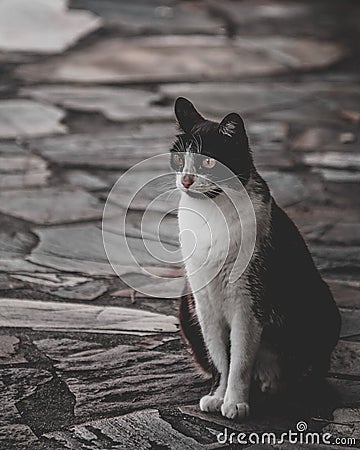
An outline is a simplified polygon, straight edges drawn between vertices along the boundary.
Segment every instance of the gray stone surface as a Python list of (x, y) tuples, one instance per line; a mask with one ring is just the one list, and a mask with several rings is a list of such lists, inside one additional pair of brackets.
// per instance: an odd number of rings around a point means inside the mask
[(95, 0), (72, 0), (70, 5), (74, 8), (87, 9), (92, 11), (102, 17), (106, 23), (112, 26), (116, 25), (132, 33), (159, 32), (179, 32), (188, 33), (193, 32), (216, 33), (220, 31), (221, 22), (207, 13), (201, 5), (193, 1), (187, 2), (161, 1), (157, 0), (151, 1), (143, 0), (139, 0), (135, 3), (129, 0), (123, 0), (120, 2), (116, 0), (102, 0), (99, 2)]
[(360, 309), (360, 281), (354, 280), (349, 280), (343, 279), (339, 278), (329, 278), (325, 280), (329, 285), (333, 294), (337, 304), (342, 307), (349, 308)]
[[(3, 0), (0, 4), (0, 203), (0, 450), (121, 449), (220, 448), (215, 435), (226, 428), (243, 432), (292, 430), (299, 419), (306, 421), (311, 431), (330, 430), (335, 436), (359, 436), (360, 379), (359, 216), (358, 207), (360, 98), (358, 68), (358, 19), (360, 7), (355, 1), (229, 0), (217, 1), (147, 0), (70, 0), (67, 7), (65, 0)], [(251, 418), (239, 424), (199, 411), (198, 399), (210, 389), (210, 380), (198, 373), (177, 330), (177, 296), (183, 289), (183, 267), (148, 254), (140, 235), (153, 247), (159, 230), (165, 249), (178, 248), (177, 216), (160, 212), (170, 208), (174, 179), (148, 186), (138, 194), (126, 212), (128, 197), (150, 177), (168, 168), (168, 160), (151, 161), (139, 175), (129, 177), (108, 204), (104, 225), (106, 248), (121, 279), (116, 276), (104, 250), (101, 221), (103, 207), (112, 186), (126, 170), (152, 156), (167, 153), (176, 133), (172, 102), (179, 95), (189, 97), (206, 117), (218, 120), (234, 110), (244, 117), (256, 165), (269, 184), (273, 195), (299, 227), (342, 312), (341, 340), (334, 351), (326, 383), (302, 387), (279, 397), (263, 397), (254, 392)], [(155, 194), (165, 194), (156, 205), (152, 204), (141, 230), (141, 217)], [(306, 450), (304, 445), (281, 444), (275, 450)], [(19, 51), (6, 51), (4, 45), (16, 45)], [(127, 245), (145, 270), (136, 265)], [(314, 446), (310, 450), (329, 450), (323, 446)], [(101, 22), (103, 29), (91, 33)]]
[(279, 204), (279, 205), (284, 207), (293, 205), (302, 201), (309, 195), (309, 193), (305, 185), (299, 176), (295, 174), (287, 173), (281, 173), (273, 171), (269, 172), (263, 170), (262, 174), (264, 178), (268, 183), (274, 197)]
[(0, 138), (12, 138), (32, 136), (41, 136), (53, 134), (61, 134), (66, 132), (66, 127), (59, 122), (64, 118), (65, 114), (62, 110), (53, 106), (43, 104), (29, 100), (23, 99), (13, 99), (9, 100), (0, 100)]
[(70, 110), (89, 112), (97, 112), (101, 113), (108, 119), (114, 121), (123, 121), (149, 119), (158, 121), (164, 119), (170, 120), (172, 116), (170, 109), (159, 106), (153, 104), (157, 97), (156, 93), (144, 90), (136, 89), (124, 89), (97, 87), (54, 86), (42, 86), (24, 89), (20, 92), (23, 96), (30, 97), (38, 101), (43, 101), (57, 105)]
[[(224, 37), (205, 37), (200, 35), (186, 36), (173, 36), (139, 37), (124, 39), (106, 39), (56, 60), (37, 64), (20, 67), (16, 72), (19, 77), (27, 80), (87, 82), (103, 83), (116, 82), (156, 82), (167, 81), (232, 79), (240, 76), (267, 75), (297, 69), (301, 70), (319, 67), (325, 67), (339, 60), (343, 55), (343, 49), (335, 43), (298, 38), (286, 38), (279, 36), (255, 37), (240, 37), (228, 42)], [(144, 56), (147, 60), (144, 66)]]
[(313, 168), (314, 173), (319, 173), (325, 180), (334, 182), (343, 183), (354, 183), (358, 184), (360, 181), (360, 171), (355, 171), (357, 172), (352, 171), (333, 169), (323, 169)]
[(23, 232), (8, 233), (2, 232), (0, 235), (0, 271), (10, 272), (41, 272), (47, 270), (41, 266), (41, 262), (38, 266), (26, 260), (26, 259), (34, 245), (36, 244), (36, 240), (30, 235)]
[(39, 224), (52, 224), (79, 221), (89, 219), (100, 219), (102, 216), (103, 205), (97, 198), (86, 192), (79, 189), (68, 190), (62, 190), (54, 188), (45, 188), (41, 189), (13, 190), (0, 193), (0, 211), (11, 216), (17, 217)]
[(339, 375), (350, 375), (356, 377), (358, 377), (360, 373), (360, 342), (354, 342), (340, 341), (337, 346), (332, 355), (331, 362), (330, 371)]
[(30, 328), (34, 330), (48, 330), (87, 331), (97, 333), (147, 332), (177, 332), (177, 318), (171, 316), (167, 316), (139, 310), (119, 307), (107, 307), (84, 305), (69, 303), (43, 302), (34, 300), (2, 299), (0, 303), (2, 311), (0, 322), (0, 327)]
[[(97, 135), (96, 139), (88, 135), (74, 135), (56, 138), (48, 138), (30, 141), (30, 148), (41, 153), (47, 159), (60, 165), (71, 167), (84, 167), (114, 169), (127, 169), (147, 158), (160, 154), (167, 153), (174, 135), (175, 127), (170, 127), (164, 127), (163, 131), (156, 132), (148, 129), (144, 131), (139, 131), (125, 132), (121, 134), (105, 134)], [(164, 168), (162, 164), (162, 167), (155, 166), (160, 169)], [(156, 126), (155, 130), (159, 130)]]
[(106, 282), (98, 280), (94, 280), (88, 277), (78, 276), (69, 276), (56, 273), (43, 273), (41, 274), (16, 274), (12, 275), (12, 278), (26, 283), (35, 284), (37, 289), (43, 292), (47, 292), (55, 295), (58, 297), (73, 300), (93, 300), (104, 294), (107, 290), (107, 286)]
[(360, 439), (360, 410), (357, 408), (339, 408), (334, 411), (334, 422), (328, 425), (324, 431), (335, 435), (339, 435), (343, 437), (350, 438)]
[(128, 273), (141, 273), (142, 269), (137, 265), (134, 259), (139, 262), (144, 269), (148, 269), (152, 272), (152, 268), (167, 272), (168, 264), (164, 264), (149, 253), (140, 239), (126, 236), (126, 246), (124, 234), (105, 231), (104, 236), (106, 243), (107, 258), (104, 248), (101, 227), (94, 225), (70, 225), (33, 230), (39, 238), (39, 243), (32, 251), (27, 260), (49, 267), (70, 272), (79, 272), (91, 275), (114, 275), (114, 271), (108, 260), (109, 257), (118, 274), (122, 276)]
[(10, 155), (2, 155), (0, 152), (0, 189), (3, 190), (15, 188), (22, 188), (40, 186), (45, 186), (51, 173), (48, 169), (46, 162), (37, 156), (20, 154)]
[[(83, 442), (89, 442), (86, 445), (89, 450), (101, 448), (106, 445), (110, 441), (113, 446), (121, 446), (117, 448), (136, 448), (140, 450), (144, 450), (151, 449), (151, 445), (158, 448), (166, 447), (175, 450), (196, 450), (204, 448), (201, 444), (194, 439), (181, 433), (174, 428), (167, 422), (162, 419), (158, 411), (153, 409), (133, 413), (118, 417), (92, 422), (86, 425), (76, 426), (68, 431), (48, 433), (45, 437), (54, 442), (59, 443), (69, 449), (74, 449)], [(148, 435), (151, 435), (151, 444), (148, 441)]]
[(327, 167), (331, 168), (354, 169), (360, 169), (360, 155), (351, 153), (341, 152), (333, 152), (315, 153), (305, 154), (303, 157), (304, 162), (309, 165), (314, 166)]
[(61, 52), (74, 43), (81, 37), (94, 30), (100, 26), (101, 20), (87, 11), (67, 11), (67, 4), (66, 0), (52, 0), (50, 3), (45, 0), (33, 0), (29, 2), (26, 0), (3, 0), (0, 5), (0, 49), (7, 51), (36, 52), (39, 53), (54, 53)]
[[(148, 337), (142, 337), (141, 346), (131, 345), (114, 345), (110, 348), (84, 340), (48, 338), (40, 339), (35, 342), (36, 346), (49, 357), (55, 361), (54, 365), (57, 373), (65, 380), (76, 399), (75, 418), (79, 421), (87, 421), (98, 418), (116, 416), (148, 407), (158, 408), (174, 403), (182, 403), (196, 401), (196, 397), (204, 388), (204, 379), (198, 375), (182, 352), (173, 353), (159, 350), (151, 350), (146, 343)], [(184, 392), (188, 392), (187, 398), (184, 398)]]
[(0, 336), (0, 366), (4, 364), (14, 364), (27, 362), (26, 358), (20, 353), (19, 353), (18, 349), (20, 341), (18, 337), (10, 335), (2, 334)]

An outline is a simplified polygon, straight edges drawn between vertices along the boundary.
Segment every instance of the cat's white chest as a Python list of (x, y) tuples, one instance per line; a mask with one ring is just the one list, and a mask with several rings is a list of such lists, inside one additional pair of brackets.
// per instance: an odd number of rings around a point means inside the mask
[(235, 260), (239, 250), (241, 235), (241, 230), (239, 220), (236, 216), (236, 210), (229, 204), (217, 202), (212, 200), (195, 199), (183, 194), (179, 207), (178, 213), (181, 245), (183, 258), (190, 284), (196, 298), (199, 298), (198, 292), (206, 292), (207, 297), (212, 297), (215, 289), (217, 294), (223, 297), (228, 287), (229, 267)]

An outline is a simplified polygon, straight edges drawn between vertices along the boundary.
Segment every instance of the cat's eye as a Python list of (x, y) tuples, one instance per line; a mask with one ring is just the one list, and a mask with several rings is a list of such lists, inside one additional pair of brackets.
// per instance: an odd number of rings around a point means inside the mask
[(216, 162), (216, 160), (212, 158), (205, 158), (202, 162), (202, 166), (207, 169), (211, 169), (215, 166)]
[(173, 163), (178, 166), (184, 165), (183, 164), (183, 159), (179, 155), (175, 153), (174, 155), (173, 153), (172, 160), (173, 158)]

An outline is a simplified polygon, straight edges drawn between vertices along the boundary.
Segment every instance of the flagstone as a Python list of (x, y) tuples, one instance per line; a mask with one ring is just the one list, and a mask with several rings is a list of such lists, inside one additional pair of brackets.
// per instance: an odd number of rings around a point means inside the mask
[(261, 171), (262, 175), (269, 185), (272, 194), (280, 206), (285, 207), (298, 203), (306, 199), (309, 193), (305, 185), (299, 176), (295, 174), (271, 171)]
[(311, 168), (312, 172), (320, 174), (325, 180), (333, 182), (342, 183), (360, 183), (360, 171), (351, 171), (345, 170), (331, 169)]
[(117, 25), (131, 33), (142, 33), (151, 31), (156, 33), (163, 32), (169, 32), (173, 33), (180, 32), (186, 33), (193, 32), (201, 32), (213, 34), (219, 32), (221, 23), (213, 17), (209, 15), (203, 5), (193, 1), (184, 2), (165, 2), (157, 0), (137, 0), (135, 3), (130, 0), (123, 0), (120, 2), (116, 0), (103, 0), (99, 2), (95, 0), (71, 0), (71, 7), (89, 10), (95, 13), (101, 17), (112, 26)]
[(344, 341), (340, 340), (338, 343), (331, 356), (330, 372), (339, 376), (351, 376), (358, 377), (360, 374), (360, 342), (354, 342)]
[[(254, 84), (250, 83), (221, 82), (211, 83), (202, 82), (197, 84), (183, 83), (161, 85), (160, 92), (163, 96), (175, 100), (176, 97), (181, 96), (188, 97), (196, 106), (198, 110), (212, 118), (218, 118), (231, 112), (237, 112), (246, 117), (249, 113), (262, 112), (271, 108), (277, 108), (295, 104), (304, 98), (307, 94), (302, 90), (298, 89), (296, 85), (288, 83), (264, 82)], [(247, 127), (250, 128), (250, 122)]]
[(94, 300), (107, 291), (107, 286), (105, 281), (99, 280), (94, 280), (88, 277), (74, 276), (70, 276), (57, 273), (42, 273), (38, 274), (15, 274), (10, 277), (30, 284), (35, 284), (37, 289), (43, 292), (54, 294), (59, 297), (74, 300)]
[(327, 278), (326, 281), (330, 287), (335, 299), (335, 300), (339, 307), (348, 308), (360, 309), (360, 280), (347, 279), (339, 278)]
[(34, 187), (41, 186), (45, 186), (50, 175), (50, 171), (47, 169), (47, 165), (45, 161), (39, 157), (27, 154), (27, 155), (20, 154), (10, 155), (2, 155), (0, 150), (0, 189), (2, 190), (16, 188)]
[(85, 171), (79, 170), (69, 170), (63, 175), (66, 181), (73, 186), (77, 186), (89, 191), (105, 189), (109, 188), (109, 184), (100, 177), (91, 173)]
[(41, 101), (58, 105), (66, 109), (87, 112), (97, 112), (101, 113), (108, 119), (114, 121), (143, 120), (155, 120), (172, 119), (173, 115), (171, 109), (158, 106), (153, 104), (157, 97), (155, 93), (144, 90), (134, 89), (103, 87), (50, 86), (52, 85), (21, 89), (20, 95), (33, 98), (34, 100)]
[(360, 336), (360, 311), (356, 309), (350, 309), (340, 308), (342, 321), (341, 334), (341, 338), (348, 338), (351, 340), (359, 340), (355, 338)]
[[(60, 270), (71, 272), (78, 272), (91, 275), (110, 275), (115, 276), (114, 269), (119, 276), (129, 273), (140, 273), (144, 270), (150, 270), (155, 273), (160, 269), (169, 268), (169, 263), (160, 261), (165, 250), (159, 249), (156, 257), (149, 252), (144, 243), (151, 244), (151, 239), (141, 239), (129, 237), (110, 231), (104, 231), (104, 241), (100, 226), (90, 224), (88, 225), (60, 226), (48, 228), (34, 229), (34, 233), (39, 237), (39, 243), (32, 251), (28, 259), (29, 261)], [(105, 244), (107, 254), (105, 253), (104, 244)], [(164, 260), (168, 257), (165, 253)]]
[[(34, 237), (29, 234), (21, 232), (10, 233), (0, 232), (0, 271), (11, 272), (39, 272), (46, 271), (46, 269), (42, 267), (41, 262), (37, 265), (25, 260), (36, 243)], [(9, 288), (11, 287), (9, 283)]]
[(39, 103), (31, 100), (21, 99), (0, 100), (0, 138), (4, 138), (31, 137), (41, 136), (53, 134), (64, 134), (68, 128), (60, 123), (66, 114), (62, 110), (56, 107)]
[(307, 165), (314, 166), (326, 167), (338, 169), (360, 169), (360, 155), (358, 154), (342, 152), (326, 152), (318, 153), (314, 152), (303, 155), (303, 160)]
[(287, 38), (279, 36), (251, 37), (242, 36), (230, 41), (223, 37), (194, 35), (190, 36), (170, 35), (126, 38), (106, 38), (80, 50), (76, 50), (58, 59), (19, 67), (16, 73), (20, 78), (33, 81), (89, 82), (96, 83), (130, 82), (195, 81), (230, 79), (241, 76), (266, 75), (285, 72), (298, 69), (302, 70), (319, 67), (325, 67), (339, 60), (343, 55), (343, 50), (338, 44), (301, 38)]
[[(122, 414), (146, 408), (170, 406), (187, 402), (195, 402), (206, 384), (204, 378), (199, 376), (188, 355), (181, 348), (176, 352), (168, 352), (150, 348), (151, 344), (147, 344), (148, 336), (137, 338), (138, 343), (129, 344), (93, 345), (94, 340), (89, 338), (73, 338), (63, 339), (50, 337), (37, 339), (34, 343), (38, 349), (54, 362), (54, 368), (61, 379), (65, 381), (76, 398), (75, 417), (76, 421), (85, 421)], [(164, 322), (159, 321), (159, 326)]]
[(102, 217), (103, 205), (97, 198), (86, 192), (79, 189), (61, 189), (50, 187), (49, 188), (39, 189), (13, 190), (0, 193), (0, 211), (6, 214), (33, 222), (39, 224), (53, 224), (65, 222), (71, 222), (88, 219), (99, 219)]
[(34, 300), (0, 298), (0, 304), (2, 312), (0, 319), (0, 327), (29, 328), (33, 330), (62, 331), (70, 331), (74, 332), (85, 331), (96, 333), (119, 333), (128, 331), (135, 332), (168, 332), (172, 333), (177, 331), (177, 321), (175, 317), (127, 308), (118, 307), (96, 306), (72, 303), (46, 302)]
[[(49, 138), (33, 140), (29, 143), (31, 149), (39, 152), (45, 158), (60, 165), (74, 168), (77, 167), (89, 167), (98, 169), (102, 168), (109, 169), (127, 169), (140, 162), (155, 155), (168, 153), (171, 144), (175, 134), (175, 124), (171, 127), (167, 127), (161, 132), (157, 126), (153, 132), (149, 127), (143, 131), (139, 131), (125, 132), (121, 134), (111, 134), (97, 135), (95, 140), (93, 136), (85, 135), (74, 135), (57, 138)], [(164, 164), (155, 159), (152, 167), (164, 170)], [(146, 167), (149, 167), (150, 161)]]
[(353, 246), (345, 247), (347, 246), (314, 245), (310, 245), (310, 248), (313, 255), (315, 261), (319, 269), (324, 270), (329, 270), (348, 269), (352, 270), (360, 267), (360, 246)]
[(29, 2), (26, 0), (3, 0), (0, 4), (0, 49), (10, 52), (17, 52), (55, 53), (61, 52), (74, 43), (83, 36), (98, 28), (101, 23), (101, 19), (87, 11), (75, 11), (67, 9), (67, 0), (52, 0), (49, 2), (46, 0), (33, 0)]

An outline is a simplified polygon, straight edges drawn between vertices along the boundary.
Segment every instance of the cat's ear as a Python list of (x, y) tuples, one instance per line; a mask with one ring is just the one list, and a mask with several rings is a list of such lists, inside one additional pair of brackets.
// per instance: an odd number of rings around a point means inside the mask
[(231, 113), (224, 117), (224, 118), (221, 122), (218, 129), (220, 134), (230, 137), (242, 135), (242, 136), (246, 135), (244, 123), (241, 117), (236, 113)]
[(175, 104), (175, 115), (177, 119), (179, 125), (182, 130), (187, 133), (190, 133), (193, 127), (199, 123), (205, 120), (190, 101), (182, 97), (177, 97)]

